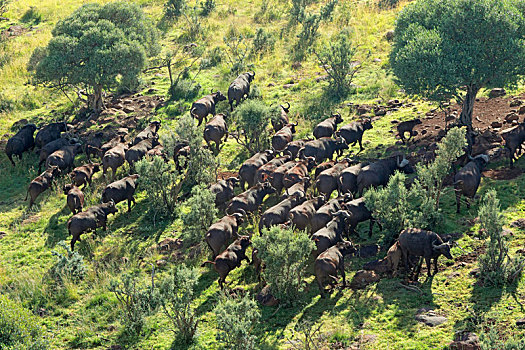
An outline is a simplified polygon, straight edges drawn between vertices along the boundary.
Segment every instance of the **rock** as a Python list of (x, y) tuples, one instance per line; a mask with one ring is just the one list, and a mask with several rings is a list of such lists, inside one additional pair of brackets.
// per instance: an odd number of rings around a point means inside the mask
[(279, 300), (274, 297), (271, 293), (270, 290), (269, 285), (267, 285), (257, 294), (256, 299), (261, 305), (266, 306), (275, 306), (279, 304)]
[(390, 30), (385, 33), (385, 37), (388, 41), (392, 41), (394, 38), (395, 33), (394, 30)]
[(510, 225), (512, 227), (521, 229), (525, 229), (525, 218), (521, 218), (517, 220), (512, 222)]
[(315, 81), (318, 82), (324, 81), (328, 79), (328, 75), (323, 75), (321, 76), (317, 77), (316, 76)]
[(515, 113), (510, 113), (505, 116), (505, 121), (508, 122), (518, 121), (519, 120), (519, 116)]
[(116, 103), (118, 104), (114, 104), (113, 107), (113, 108), (118, 109), (123, 109), (124, 107), (122, 103)]
[(19, 129), (29, 123), (29, 121), (25, 118), (19, 120), (13, 124), (12, 129), (16, 129), (15, 130)]
[(427, 134), (427, 130), (422, 130), (421, 133), (421, 135), (426, 135)]
[(454, 341), (449, 344), (449, 349), (454, 350), (477, 350), (481, 349), (479, 341), (479, 337), (474, 333), (468, 332), (456, 332), (454, 339)]
[(491, 127), (495, 129), (498, 129), (502, 127), (503, 125), (502, 123), (498, 121), (495, 121), (491, 123)]
[(392, 120), (391, 119), (391, 124), (396, 124), (400, 123), (400, 121), (396, 119)]
[(371, 106), (367, 105), (360, 105), (358, 106), (357, 107), (357, 114), (360, 115), (362, 115), (371, 112), (372, 109)]
[(506, 95), (506, 93), (505, 89), (501, 88), (495, 88), (490, 91), (489, 96), (490, 98), (494, 98), (504, 96)]
[(516, 325), (519, 326), (524, 326), (525, 324), (525, 318), (521, 318), (523, 319), (519, 319), (516, 321)]
[(517, 107), (522, 105), (523, 103), (523, 101), (516, 99), (517, 100), (512, 100), (510, 104), (510, 107)]
[(135, 108), (130, 106), (127, 106), (123, 108), (123, 111), (126, 113), (133, 113), (135, 110)]
[(356, 256), (363, 258), (367, 258), (376, 256), (378, 253), (380, 248), (379, 245), (375, 244), (374, 245), (364, 246), (359, 248), (358, 252), (356, 252)]
[(374, 58), (373, 61), (374, 62), (378, 63), (382, 62), (382, 60), (378, 58)]
[(276, 84), (272, 82), (271, 82), (266, 86), (268, 87), (272, 87), (276, 86)]
[(475, 268), (469, 272), (469, 275), (475, 277), (477, 277), (479, 274), (480, 270), (479, 268)]
[(283, 85), (283, 89), (289, 89), (295, 85), (296, 84), (290, 83), (292, 84), (285, 84)]
[(361, 270), (357, 271), (352, 280), (350, 283), (350, 288), (355, 289), (362, 289), (369, 285), (369, 284), (374, 283), (380, 280), (380, 276), (373, 271), (370, 271)]
[(180, 239), (176, 238), (166, 238), (158, 244), (158, 250), (161, 252), (171, 252), (183, 246), (183, 241)]
[(429, 310), (428, 312), (422, 313), (416, 315), (415, 318), (418, 322), (421, 322), (428, 326), (432, 327), (440, 325), (444, 323), (448, 320), (446, 317), (438, 315), (432, 310)]
[(154, 88), (149, 88), (151, 89), (148, 89), (146, 93), (151, 94), (152, 94), (158, 91), (158, 90)]
[(156, 106), (155, 102), (154, 101), (150, 101), (149, 104), (149, 108), (155, 108)]
[(518, 109), (518, 113), (521, 114), (525, 114), (525, 105), (522, 106)]
[(385, 108), (380, 106), (376, 106), (378, 107), (374, 107), (374, 114), (377, 116), (382, 116), (386, 115), (387, 112)]
[(525, 248), (520, 248), (522, 249), (519, 249), (515, 252), (518, 254), (525, 255)]
[(160, 259), (156, 261), (157, 268), (158, 267), (163, 267), (167, 265), (167, 261), (163, 259)]
[(4, 238), (7, 234), (6, 232), (0, 231), (0, 239)]

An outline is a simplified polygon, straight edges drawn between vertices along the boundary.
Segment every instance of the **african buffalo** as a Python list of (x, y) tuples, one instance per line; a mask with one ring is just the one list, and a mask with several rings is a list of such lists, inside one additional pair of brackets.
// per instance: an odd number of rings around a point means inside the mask
[(104, 179), (108, 169), (111, 168), (113, 173), (112, 176), (115, 177), (117, 169), (124, 164), (125, 160), (125, 154), (129, 146), (123, 143), (121, 143), (107, 151), (102, 159), (103, 173)]
[(362, 143), (362, 138), (365, 131), (373, 128), (372, 124), (370, 119), (363, 121), (359, 121), (353, 122), (342, 127), (335, 133), (336, 136), (341, 137), (345, 140), (348, 145), (352, 144), (353, 147), (358, 141), (360, 148), (360, 152), (364, 150)]
[(113, 201), (108, 202), (110, 203), (103, 203), (87, 209), (87, 210), (76, 214), (69, 219), (67, 223), (67, 227), (70, 235), (72, 235), (71, 246), (71, 250), (74, 250), (75, 241), (80, 241), (80, 235), (88, 231), (92, 230), (96, 232), (96, 228), (101, 227), (105, 230), (107, 229), (107, 216), (110, 214), (114, 214), (118, 212)]
[(215, 148), (216, 152), (214, 153), (218, 154), (220, 150), (220, 146), (222, 139), (226, 142), (228, 135), (228, 128), (226, 122), (226, 115), (222, 114), (218, 114), (213, 117), (206, 125), (204, 129), (204, 139), (211, 150), (210, 142), (213, 141), (216, 146)]
[(217, 183), (210, 186), (210, 192), (215, 195), (215, 205), (219, 208), (223, 208), (227, 202), (231, 200), (235, 196), (234, 192), (234, 188), (238, 185), (239, 180), (235, 177), (230, 177), (230, 178), (218, 181)]
[(437, 266), (438, 256), (443, 255), (449, 259), (454, 259), (450, 253), (451, 244), (448, 242), (445, 244), (439, 235), (433, 232), (415, 228), (410, 228), (402, 231), (399, 236), (399, 246), (401, 250), (406, 269), (408, 272), (408, 256), (411, 255), (424, 258), (426, 262), (428, 270), (428, 275), (431, 276), (431, 259), (434, 259), (434, 272), (435, 274), (438, 270)]
[(299, 230), (304, 230), (309, 227), (312, 218), (316, 212), (325, 202), (324, 196), (318, 196), (303, 203), (291, 209), (289, 213), (289, 217), (294, 226)]
[(47, 159), (53, 152), (57, 151), (66, 146), (75, 144), (74, 140), (70, 140), (62, 137), (45, 144), (40, 150), (38, 168), (40, 173), (41, 169), (41, 165), (45, 163)]
[(268, 181), (263, 183), (259, 183), (246, 191), (233, 198), (226, 210), (227, 214), (231, 215), (236, 212), (242, 212), (243, 211), (248, 214), (256, 211), (262, 203), (266, 195), (270, 194), (275, 193), (275, 190)]
[(285, 175), (287, 171), (294, 167), (297, 163), (296, 161), (289, 161), (274, 169), (269, 175), (269, 180), (272, 186), (276, 189), (276, 194), (280, 194), (284, 186), (283, 184), (283, 180)]
[(327, 202), (316, 211), (311, 220), (311, 232), (314, 233), (324, 227), (327, 223), (331, 221), (334, 213), (339, 211), (343, 209), (342, 204), (352, 198), (352, 196), (348, 194), (342, 197), (335, 198)]
[(67, 205), (73, 214), (73, 215), (77, 213), (82, 211), (84, 204), (84, 195), (82, 191), (78, 187), (73, 184), (66, 184), (63, 188), (64, 193), (67, 197)]
[(344, 239), (342, 237), (347, 225), (347, 221), (350, 217), (349, 213), (343, 210), (333, 213), (333, 218), (327, 225), (314, 233), (311, 238), (315, 242), (316, 248), (315, 256), (317, 256), (329, 248), (333, 246), (338, 242), (342, 241)]
[(281, 201), (281, 202), (270, 208), (265, 211), (261, 216), (259, 223), (259, 232), (262, 232), (262, 228), (269, 228), (276, 225), (284, 223), (288, 220), (288, 215), (290, 210), (298, 205), (302, 204), (305, 200), (305, 196), (295, 195)]
[(316, 189), (319, 193), (324, 194), (327, 200), (329, 199), (333, 191), (338, 189), (338, 181), (341, 174), (343, 170), (349, 166), (351, 162), (350, 159), (345, 159), (342, 161), (337, 163), (332, 167), (320, 173), (316, 180), (315, 185)]
[(55, 178), (60, 174), (60, 169), (56, 166), (52, 166), (47, 168), (44, 172), (33, 180), (31, 182), (28, 188), (25, 200), (30, 196), (29, 208), (31, 208), (34, 202), (39, 195), (43, 192), (49, 188), (52, 189), (52, 183)]
[(146, 156), (147, 152), (151, 150), (155, 147), (159, 145), (158, 134), (152, 138), (145, 139), (134, 145), (125, 151), (125, 159), (128, 163), (132, 172), (134, 169), (134, 164)]
[(295, 184), (299, 182), (304, 178), (308, 176), (315, 164), (315, 158), (309, 157), (305, 159), (298, 162), (291, 168), (286, 172), (283, 178), (282, 185), (283, 183), (284, 188), (290, 188)]
[(315, 274), (322, 298), (325, 298), (325, 292), (324, 285), (327, 280), (333, 289), (337, 281), (337, 270), (341, 273), (343, 280), (343, 287), (346, 287), (344, 264), (344, 257), (348, 255), (353, 254), (356, 250), (350, 241), (342, 241), (344, 242), (339, 242), (319, 255), (316, 259), (314, 265)]
[(62, 170), (67, 170), (71, 171), (74, 166), (74, 160), (77, 154), (82, 152), (82, 148), (81, 144), (75, 144), (71, 145), (65, 146), (56, 151), (49, 155), (46, 161), (46, 168), (53, 166), (58, 166)]
[(219, 279), (218, 282), (221, 289), (223, 288), (226, 278), (230, 271), (236, 268), (241, 266), (242, 260), (246, 260), (250, 265), (250, 261), (246, 255), (246, 249), (251, 243), (249, 236), (242, 236), (237, 239), (223, 252), (216, 257), (215, 257), (214, 261), (206, 261), (200, 266), (203, 267), (207, 264), (212, 264), (219, 275)]
[(37, 128), (34, 124), (27, 124), (20, 129), (15, 135), (8, 140), (5, 149), (6, 154), (13, 166), (16, 166), (11, 156), (15, 155), (18, 156), (19, 160), (22, 160), (22, 156), (23, 152), (27, 151), (34, 148), (35, 144), (33, 135)]
[(365, 189), (386, 185), (391, 175), (393, 175), (396, 170), (400, 170), (408, 174), (413, 173), (414, 170), (409, 161), (402, 156), (395, 156), (374, 162), (362, 168), (357, 177), (357, 191), (360, 197), (362, 195)]
[(45, 126), (40, 129), (36, 135), (35, 140), (35, 145), (40, 149), (46, 144), (52, 141), (57, 139), (61, 137), (61, 132), (67, 131), (67, 126), (65, 122), (59, 122), (55, 123), (52, 123)]
[(94, 174), (100, 170), (100, 163), (90, 163), (85, 165), (75, 168), (70, 174), (72, 181), (75, 185), (79, 187), (84, 185), (84, 189), (88, 185), (91, 185), (92, 178)]
[(319, 139), (325, 137), (332, 137), (337, 129), (337, 125), (343, 122), (343, 120), (340, 114), (332, 114), (332, 116), (317, 124), (313, 131), (313, 134), (316, 139)]
[(454, 186), (456, 193), (457, 213), (460, 213), (460, 200), (462, 195), (466, 196), (467, 208), (470, 208), (470, 199), (474, 198), (481, 180), (481, 173), (484, 167), (489, 161), (489, 156), (482, 154), (473, 158), (469, 156), (470, 161), (462, 168), (458, 171), (454, 177)]
[(296, 132), (295, 127), (299, 124), (297, 123), (293, 124), (287, 124), (277, 132), (271, 139), (272, 149), (277, 152), (285, 150), (288, 143), (292, 141), (295, 133)]
[(250, 91), (250, 85), (254, 78), (256, 72), (245, 72), (247, 73), (240, 74), (230, 85), (228, 89), (228, 99), (230, 106), (231, 111), (233, 111), (233, 102), (236, 101), (236, 106), (238, 106), (243, 99), (249, 95)]
[(132, 202), (135, 206), (134, 194), (136, 189), (137, 183), (139, 176), (138, 174), (134, 174), (126, 177), (120, 180), (114, 182), (106, 186), (102, 193), (102, 202), (105, 203), (112, 201), (116, 204), (127, 199), (128, 203), (128, 212), (130, 212)]
[(281, 114), (277, 117), (272, 119), (271, 121), (274, 131), (274, 132), (278, 132), (281, 129), (286, 125), (289, 124), (289, 120), (288, 115), (290, 107), (290, 103), (286, 102), (288, 106), (286, 108), (282, 105), (280, 105), (281, 109)]
[(288, 162), (291, 158), (287, 155), (283, 156), (284, 157), (275, 158), (258, 168), (255, 174), (255, 183), (266, 181), (272, 177), (274, 171), (281, 166)]
[(256, 178), (255, 178), (257, 170), (263, 165), (272, 160), (274, 156), (274, 152), (271, 150), (268, 150), (257, 153), (243, 163), (239, 170), (240, 186), (244, 191), (245, 187), (244, 184), (247, 183), (249, 188), (253, 186), (256, 182)]
[(359, 173), (364, 166), (368, 165), (368, 163), (364, 164), (363, 162), (358, 164), (354, 165), (347, 168), (342, 171), (338, 179), (338, 190), (340, 195), (347, 193), (357, 194), (358, 189), (357, 184), (357, 178)]
[[(357, 234), (355, 230), (358, 224), (365, 221), (370, 220), (369, 231), (369, 237), (373, 236), (372, 235), (373, 225), (376, 220), (372, 216), (371, 211), (366, 207), (364, 198), (363, 197), (347, 202), (342, 205), (343, 208), (350, 213), (351, 217), (349, 220), (349, 232), (353, 234)], [(378, 224), (381, 228), (379, 221)]]
[(216, 105), (218, 102), (226, 100), (226, 97), (219, 91), (213, 92), (213, 89), (210, 95), (206, 95), (193, 103), (190, 110), (190, 113), (193, 118), (198, 120), (198, 125), (199, 127), (209, 114), (212, 114), (212, 116), (215, 116), (216, 110)]
[(504, 141), (504, 147), (508, 150), (509, 154), (510, 167), (513, 168), (513, 162), (515, 159), (515, 155), (517, 150), (521, 149), (521, 145), (525, 142), (525, 121), (518, 125), (518, 126), (502, 131), (501, 135)]
[(349, 148), (345, 141), (341, 138), (333, 139), (328, 137), (324, 137), (319, 139), (311, 141), (306, 142), (304, 148), (299, 151), (299, 157), (303, 159), (307, 157), (314, 157), (317, 164), (322, 162), (327, 159), (333, 159), (334, 152), (337, 152), (338, 155), (341, 155), (343, 150)]
[(294, 184), (290, 187), (286, 189), (285, 193), (283, 196), (283, 198), (294, 196), (306, 197), (307, 191), (309, 187), (310, 189), (311, 184), (311, 180), (309, 176), (305, 176), (298, 182)]
[(234, 238), (238, 238), (238, 229), (240, 225), (243, 221), (243, 214), (239, 213), (234, 213), (234, 214), (225, 216), (217, 222), (211, 225), (208, 230), (205, 236), (205, 240), (213, 253), (213, 258), (214, 260), (221, 251), (220, 249), (224, 246), (230, 241)]
[(305, 145), (308, 140), (297, 140), (289, 142), (284, 150), (284, 152), (288, 152), (292, 155), (292, 159), (296, 159), (299, 153), (299, 152)]
[(147, 139), (154, 138), (159, 135), (157, 134), (159, 129), (160, 129), (161, 123), (160, 121), (153, 121), (133, 139), (133, 141), (130, 146), (133, 146), (138, 144), (138, 143)]
[[(416, 125), (422, 124), (421, 120), (417, 118), (417, 119), (402, 122), (398, 124), (396, 128), (397, 128), (398, 134), (403, 143), (409, 142), (412, 137), (417, 133), (413, 130)], [(406, 132), (409, 132), (409, 137), (406, 141), (404, 136)]]

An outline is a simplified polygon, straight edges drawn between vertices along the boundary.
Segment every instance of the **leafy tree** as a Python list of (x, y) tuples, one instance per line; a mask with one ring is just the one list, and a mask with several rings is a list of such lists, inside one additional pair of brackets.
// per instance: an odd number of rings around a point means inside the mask
[(337, 96), (344, 96), (350, 91), (352, 79), (361, 67), (353, 63), (353, 59), (356, 53), (357, 47), (353, 45), (348, 30), (343, 30), (319, 50), (312, 50), (318, 59), (319, 63), (323, 68), (327, 74), (330, 80), (330, 84), (333, 91)]
[(261, 316), (255, 301), (247, 295), (240, 298), (236, 298), (225, 296), (221, 298), (214, 310), (217, 320), (217, 327), (219, 331), (217, 338), (223, 345), (223, 349), (244, 350), (252, 350), (256, 349), (255, 337), (252, 333), (255, 321)]
[(524, 12), (516, 8), (520, 1), (482, 0), (477, 1), (465, 0), (420, 0), (407, 5), (400, 14), (396, 23), (394, 42), (390, 58), (391, 65), (401, 87), (411, 94), (418, 94), (437, 101), (445, 101), (454, 98), (463, 105), (459, 121), (460, 125), (468, 127), (467, 139), (471, 148), (473, 142), (472, 125), (472, 113), (477, 93), (483, 88), (513, 86), (520, 80), (525, 72), (525, 23)]
[(310, 14), (306, 14), (301, 22), (302, 27), (301, 30), (297, 36), (297, 40), (292, 49), (292, 55), (296, 61), (301, 61), (304, 59), (308, 49), (314, 44), (316, 40), (319, 36), (318, 30), (321, 22), (321, 15), (314, 13)]
[(248, 100), (235, 109), (233, 114), (236, 124), (236, 133), (231, 135), (236, 138), (237, 142), (247, 149), (252, 155), (268, 147), (269, 145), (269, 132), (267, 127), (269, 122), (278, 109), (279, 107), (274, 108), (267, 106), (262, 100)]
[[(37, 53), (43, 56), (36, 66), (34, 77), (36, 82), (63, 90), (68, 87), (87, 90), (81, 90), (78, 94), (80, 98), (87, 102), (89, 108), (97, 112), (103, 110), (103, 90), (116, 87), (120, 79), (127, 81), (133, 81), (144, 68), (147, 57), (157, 54), (160, 48), (157, 41), (157, 33), (144, 14), (140, 7), (130, 2), (110, 2), (104, 6), (94, 3), (85, 4), (75, 11), (68, 17), (58, 22), (52, 32), (53, 37), (48, 44), (43, 55), (40, 49)], [(81, 94), (87, 95), (87, 101), (82, 98)]]
[(285, 229), (275, 226), (267, 230), (263, 230), (262, 234), (253, 238), (253, 247), (258, 250), (259, 258), (266, 263), (263, 271), (263, 275), (265, 279), (270, 285), (272, 293), (276, 298), (280, 299), (282, 304), (292, 303), (297, 296), (302, 290), (308, 260), (315, 245), (306, 232), (301, 231), (295, 232), (291, 229)]
[(194, 340), (197, 329), (198, 322), (196, 313), (192, 303), (195, 297), (195, 289), (198, 283), (199, 274), (197, 268), (189, 268), (184, 265), (180, 265), (162, 281), (159, 288), (160, 292), (160, 303), (163, 311), (173, 324), (181, 340), (186, 344), (190, 343)]
[(215, 196), (206, 186), (198, 185), (191, 190), (192, 197), (187, 200), (185, 204), (190, 208), (189, 212), (182, 214), (182, 220), (185, 227), (183, 236), (185, 244), (194, 244), (202, 241), (205, 233), (211, 224), (215, 221), (218, 211), (215, 205)]
[(7, 298), (7, 296), (0, 294), (0, 349), (35, 350), (44, 350), (49, 347), (42, 337), (42, 329), (35, 316), (32, 315), (30, 311), (25, 309), (16, 303)]
[(511, 284), (519, 278), (525, 266), (525, 259), (518, 257), (513, 259), (509, 257), (508, 252), (509, 250), (507, 242), (507, 237), (502, 234), (503, 216), (500, 211), (499, 201), (495, 190), (491, 190), (483, 197), (483, 202), (478, 213), (480, 220), (481, 231), (489, 238), (486, 253), (479, 257), (480, 275), (485, 283), (496, 286), (506, 284)]

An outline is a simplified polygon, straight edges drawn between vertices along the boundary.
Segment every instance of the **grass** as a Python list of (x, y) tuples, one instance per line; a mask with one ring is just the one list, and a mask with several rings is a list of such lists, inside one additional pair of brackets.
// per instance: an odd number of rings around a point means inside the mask
[[(117, 344), (133, 349), (153, 349), (184, 348), (174, 342), (168, 321), (160, 312), (148, 317), (144, 335), (137, 339), (124, 337), (115, 297), (108, 290), (109, 282), (125, 271), (139, 269), (146, 284), (154, 265), (157, 280), (162, 279), (178, 262), (158, 263), (164, 257), (151, 247), (163, 239), (180, 235), (183, 228), (180, 220), (164, 220), (152, 217), (145, 202), (145, 192), (137, 195), (137, 206), (128, 214), (124, 203), (118, 205), (119, 212), (110, 218), (107, 232), (98, 231), (98, 235), (88, 235), (76, 246), (88, 264), (88, 276), (80, 283), (66, 282), (62, 287), (50, 282), (45, 274), (55, 262), (51, 252), (59, 241), (69, 239), (65, 225), (70, 216), (61, 190), (48, 191), (40, 196), (34, 208), (29, 211), (24, 200), (27, 185), (36, 175), (37, 155), (25, 153), (22, 163), (13, 168), (4, 156), (0, 158), (0, 231), (7, 233), (0, 241), (0, 291), (38, 314), (52, 348), (63, 349), (77, 348), (104, 349)], [(347, 346), (357, 343), (364, 349), (443, 349), (453, 338), (455, 332), (463, 329), (480, 331), (489, 325), (497, 329), (502, 338), (525, 335), (524, 331), (514, 326), (514, 320), (523, 317), (525, 282), (504, 290), (480, 287), (469, 272), (477, 266), (475, 262), (460, 265), (443, 259), (440, 264), (447, 268), (430, 279), (420, 278), (422, 295), (399, 287), (400, 280), (386, 278), (362, 291), (338, 291), (325, 300), (320, 298), (311, 270), (307, 280), (308, 290), (289, 308), (260, 307), (262, 318), (254, 331), (262, 349), (289, 348), (286, 342), (294, 338), (293, 328), (306, 320), (323, 324), (322, 331), (329, 342), (339, 342)], [(253, 35), (258, 27), (263, 27), (276, 38), (274, 51), (250, 60), (256, 71), (256, 83), (268, 103), (275, 104), (289, 101), (291, 105), (291, 120), (300, 120), (298, 136), (310, 135), (315, 120), (334, 111), (340, 111), (346, 122), (358, 118), (346, 103), (372, 103), (393, 98), (407, 100), (394, 83), (388, 69), (389, 44), (383, 35), (393, 27), (398, 9), (384, 11), (367, 1), (339, 2), (332, 23), (321, 24), (319, 42), (327, 41), (339, 28), (352, 27), (354, 41), (360, 45), (357, 58), (364, 65), (354, 82), (358, 87), (355, 93), (340, 100), (328, 99), (324, 91), (328, 83), (315, 80), (325, 73), (310, 56), (299, 66), (292, 67), (289, 48), (295, 39), (295, 28), (285, 32), (288, 21), (285, 3), (273, 1), (262, 14), (262, 1), (254, 0), (242, 3), (223, 0), (207, 19), (202, 19), (206, 34), (197, 43), (210, 50), (217, 46), (224, 50), (223, 35), (232, 27), (247, 35)], [(11, 124), (23, 118), (40, 124), (57, 117), (72, 121), (75, 107), (60, 93), (27, 84), (30, 78), (26, 68), (32, 50), (47, 43), (55, 23), (79, 6), (79, 2), (71, 0), (20, 0), (12, 3), (0, 28), (18, 24), (25, 26), (28, 32), (7, 42), (2, 53), (10, 58), (0, 69), (0, 94), (15, 102), (15, 110), (0, 115), (0, 134), (3, 140), (13, 132)], [(200, 319), (199, 336), (193, 349), (217, 349), (214, 307), (220, 293), (215, 272), (201, 267), (195, 306)], [(395, 144), (391, 120), (407, 120), (433, 107), (426, 101), (411, 100), (417, 110), (405, 107), (378, 120), (365, 135), (362, 159), (384, 156), (386, 148)], [(456, 215), (453, 195), (450, 190), (441, 201), (445, 219), (438, 233), (465, 233), (458, 243), (467, 253), (483, 245), (469, 221), (476, 217), (478, 203)], [(525, 215), (525, 174), (511, 181), (496, 181), (484, 178), (478, 195), (492, 188), (496, 188), (508, 223)], [(203, 70), (196, 79), (202, 87), (199, 95), (206, 95), (211, 88), (226, 91), (233, 77), (225, 61), (217, 66)], [(221, 170), (237, 170), (247, 155), (231, 138), (220, 152)], [(250, 292), (256, 292), (257, 281), (252, 268), (244, 264), (228, 276), (232, 288), (241, 287)], [(449, 319), (445, 324), (431, 329), (414, 321), (415, 311), (424, 306), (432, 307)], [(169, 87), (167, 71), (149, 71), (143, 78), (145, 87), (157, 89), (155, 94), (166, 95)], [(182, 20), (170, 27), (161, 40), (165, 52), (179, 44), (184, 27)], [(180, 115), (178, 102), (172, 102), (157, 112), (165, 127), (173, 128)], [(162, 16), (162, 0), (136, 0), (155, 21)], [(89, 206), (96, 203), (105, 184), (99, 173), (85, 195)], [(41, 15), (43, 21), (32, 27), (20, 20), (32, 5)], [(511, 253), (524, 246), (525, 232), (512, 228)], [(347, 277), (348, 281), (366, 260), (350, 259)], [(207, 247), (202, 247), (203, 252), (188, 263), (197, 263), (208, 257)], [(371, 242), (364, 239), (367, 227), (359, 226), (360, 242)], [(252, 223), (242, 227), (241, 233), (253, 233)], [(459, 248), (453, 248), (454, 257), (463, 254)], [(223, 102), (217, 109), (227, 111), (227, 104)], [(525, 162), (522, 158), (516, 166), (525, 167)], [(186, 110), (192, 101), (183, 101)], [(282, 86), (294, 82), (288, 90)], [(76, 164), (86, 161), (83, 155)]]

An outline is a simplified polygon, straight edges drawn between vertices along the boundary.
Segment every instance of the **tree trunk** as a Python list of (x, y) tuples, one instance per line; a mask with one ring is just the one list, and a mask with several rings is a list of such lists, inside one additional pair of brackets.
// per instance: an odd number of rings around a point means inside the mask
[(472, 147), (474, 143), (475, 139), (472, 123), (472, 118), (474, 105), (475, 101), (479, 88), (475, 86), (467, 86), (467, 92), (463, 102), (462, 110), (460, 115), (459, 122), (460, 126), (466, 126), (467, 128), (466, 136), (467, 140), (467, 153), (469, 156), (472, 152)]
[(93, 86), (93, 94), (88, 97), (88, 107), (96, 113), (100, 113), (104, 108), (103, 100), (102, 95), (102, 86), (100, 85), (97, 85)]

